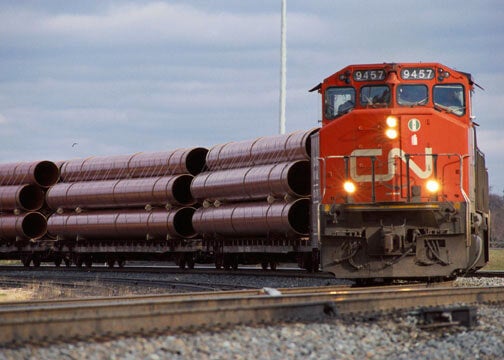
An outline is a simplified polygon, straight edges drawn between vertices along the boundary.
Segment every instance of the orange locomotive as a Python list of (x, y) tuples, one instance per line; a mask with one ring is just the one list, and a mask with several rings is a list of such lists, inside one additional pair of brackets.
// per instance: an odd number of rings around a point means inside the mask
[(488, 178), (483, 154), (479, 150), (476, 143), (475, 124), (471, 115), (471, 94), (475, 85), (470, 74), (457, 71), (437, 63), (364, 64), (351, 65), (330, 76), (312, 90), (317, 90), (322, 94), (323, 125), (318, 134), (312, 135), (312, 243), (319, 243), (321, 268), (343, 278), (406, 278), (451, 276), (481, 267), (488, 261), (489, 225), (488, 192)]

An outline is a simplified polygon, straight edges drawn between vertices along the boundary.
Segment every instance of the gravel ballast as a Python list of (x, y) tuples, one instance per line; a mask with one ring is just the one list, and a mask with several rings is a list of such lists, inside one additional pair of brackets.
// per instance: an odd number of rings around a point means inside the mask
[[(470, 329), (461, 326), (423, 330), (418, 327), (417, 318), (410, 313), (379, 314), (374, 317), (360, 317), (328, 318), (316, 323), (287, 323), (265, 326), (241, 326), (181, 333), (168, 333), (142, 337), (138, 336), (96, 341), (33, 345), (27, 345), (14, 349), (10, 348), (0, 349), (0, 359), (269, 359), (497, 359), (504, 358), (504, 306), (500, 305), (478, 305), (478, 324)], [(472, 279), (458, 279), (455, 286), (504, 286), (503, 278)]]

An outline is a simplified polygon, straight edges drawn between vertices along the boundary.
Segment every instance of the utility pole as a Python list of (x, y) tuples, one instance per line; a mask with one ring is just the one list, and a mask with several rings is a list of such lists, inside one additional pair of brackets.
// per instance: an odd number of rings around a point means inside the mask
[(280, 82), (280, 105), (279, 128), (280, 134), (285, 134), (286, 114), (286, 55), (287, 57), (286, 50), (286, 5), (287, 7), (286, 0), (282, 0), (281, 13), (281, 69), (280, 73), (281, 77)]

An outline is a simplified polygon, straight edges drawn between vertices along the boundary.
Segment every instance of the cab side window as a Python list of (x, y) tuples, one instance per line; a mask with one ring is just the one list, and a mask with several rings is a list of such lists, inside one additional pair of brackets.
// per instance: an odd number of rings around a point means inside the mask
[(346, 113), (352, 110), (355, 106), (355, 89), (352, 87), (334, 87), (332, 88), (328, 88), (325, 93), (324, 111), (327, 119), (333, 119)]
[(465, 112), (465, 108), (464, 89), (462, 85), (458, 84), (435, 85), (433, 91), (434, 106), (442, 109), (446, 111), (454, 114), (458, 116), (462, 116)]

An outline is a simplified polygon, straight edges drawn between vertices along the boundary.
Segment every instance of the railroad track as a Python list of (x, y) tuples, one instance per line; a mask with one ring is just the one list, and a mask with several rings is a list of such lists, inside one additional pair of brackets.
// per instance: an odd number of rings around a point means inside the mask
[(102, 298), (3, 304), (0, 310), (0, 344), (16, 344), (28, 342), (78, 339), (92, 337), (143, 334), (155, 332), (216, 326), (262, 323), (299, 320), (319, 320), (325, 317), (356, 313), (362, 313), (430, 306), (443, 306), (461, 303), (470, 304), (485, 302), (504, 302), (504, 287), (484, 288), (421, 288), (417, 286), (409, 286), (373, 289), (352, 289), (335, 287), (280, 289), (278, 294), (275, 290), (251, 290), (211, 293), (207, 292), (167, 295), (123, 297), (119, 298)]
[[(147, 277), (137, 278), (133, 278), (101, 275), (97, 278), (92, 274), (84, 272), (75, 274), (70, 277), (55, 271), (42, 278), (23, 277), (19, 275), (15, 278), (0, 277), (0, 285), (8, 288), (19, 287), (29, 287), (33, 286), (50, 288), (56, 286), (64, 288), (98, 290), (100, 294), (108, 294), (111, 288), (116, 289), (118, 285), (128, 289), (132, 287), (150, 289), (155, 288), (169, 292), (188, 292), (217, 291), (243, 289), (255, 289), (256, 287), (249, 286), (242, 284), (231, 284), (219, 282), (206, 283), (164, 279), (151, 279)], [(26, 275), (31, 276), (28, 272)]]
[(284, 277), (317, 278), (334, 278), (334, 275), (324, 272), (310, 273), (305, 270), (290, 268), (281, 268), (274, 271), (248, 267), (241, 268), (237, 270), (230, 270), (216, 269), (212, 266), (200, 266), (193, 269), (181, 269), (176, 266), (130, 266), (122, 268), (109, 268), (105, 266), (95, 266), (90, 268), (82, 267), (69, 267), (43, 266), (37, 268), (12, 265), (0, 266), (0, 275), (2, 271), (13, 271), (30, 272), (43, 271), (68, 272), (105, 273), (141, 273), (164, 274), (207, 274), (216, 275), (222, 274), (237, 275), (258, 276), (269, 277), (267, 276)]

